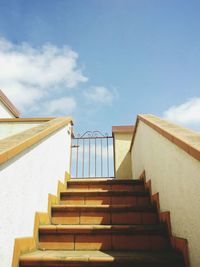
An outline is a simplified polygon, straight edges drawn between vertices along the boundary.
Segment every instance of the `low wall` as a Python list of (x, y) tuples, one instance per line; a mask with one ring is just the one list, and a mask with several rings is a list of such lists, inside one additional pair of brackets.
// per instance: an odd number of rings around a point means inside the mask
[[(2, 163), (0, 167), (0, 212), (1, 216), (0, 225), (0, 257), (1, 265), (5, 267), (10, 267), (12, 260), (15, 237), (33, 236), (33, 232), (35, 211), (47, 211), (48, 193), (56, 193), (58, 180), (64, 178), (65, 171), (69, 172), (70, 164), (71, 129), (71, 123), (69, 119), (56, 119), (34, 128), (34, 133), (31, 137), (31, 130), (25, 131), (21, 138), (19, 133), (14, 139), (11, 137), (7, 139), (8, 143), (16, 141), (21, 143), (15, 145), (16, 149), (9, 148), (4, 154), (1, 150), (0, 155), (8, 155), (9, 159), (5, 160), (5, 157), (0, 157)], [(23, 144), (21, 139), (25, 139)], [(22, 147), (26, 144), (26, 149)], [(8, 153), (12, 150), (12, 155)]]
[(114, 152), (114, 165), (115, 177), (121, 179), (125, 179), (129, 178), (129, 180), (132, 176), (131, 161), (130, 146), (133, 135), (134, 126), (113, 126), (112, 129), (113, 138)]
[(200, 161), (200, 134), (188, 130), (150, 115), (143, 115), (138, 117), (137, 124), (131, 148), (132, 169), (133, 177), (138, 178), (145, 169), (147, 179), (151, 179), (152, 183), (152, 193), (159, 192), (160, 200), (160, 207), (163, 212), (169, 210), (171, 214), (172, 231), (172, 235), (184, 238), (188, 240), (189, 252), (191, 267), (200, 267), (200, 248), (199, 244), (200, 236)]

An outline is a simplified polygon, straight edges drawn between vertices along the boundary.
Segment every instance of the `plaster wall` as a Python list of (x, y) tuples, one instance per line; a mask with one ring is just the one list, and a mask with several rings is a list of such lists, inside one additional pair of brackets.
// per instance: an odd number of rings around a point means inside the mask
[(0, 100), (0, 118), (15, 118), (15, 117), (7, 108)]
[(17, 237), (33, 236), (34, 219), (35, 213), (37, 211), (47, 211), (48, 199), (48, 193), (56, 194), (58, 179), (64, 179), (65, 171), (69, 172), (70, 166), (70, 157), (71, 135), (69, 132), (69, 125), (58, 130), (41, 141), (0, 166), (0, 212), (1, 216), (0, 225), (0, 265), (4, 267), (10, 267), (12, 260), (14, 244), (14, 239)]
[(171, 214), (172, 232), (174, 236), (185, 238), (188, 240), (191, 265), (191, 267), (200, 267), (200, 248), (199, 244), (200, 236), (200, 162), (193, 158), (188, 154), (174, 144), (169, 141), (144, 123), (140, 121), (139, 122), (134, 142), (131, 152), (132, 168), (133, 177), (137, 179), (144, 169), (148, 180), (151, 179), (152, 183), (152, 189), (153, 193), (159, 192), (161, 210), (165, 211), (169, 210)]
[(29, 129), (33, 127), (37, 126), (43, 123), (44, 122), (0, 122), (0, 140), (6, 138), (10, 136), (18, 133)]
[(132, 176), (131, 163), (130, 146), (133, 133), (114, 133), (114, 139), (115, 153), (114, 158), (115, 156), (115, 177), (120, 179), (131, 178)]

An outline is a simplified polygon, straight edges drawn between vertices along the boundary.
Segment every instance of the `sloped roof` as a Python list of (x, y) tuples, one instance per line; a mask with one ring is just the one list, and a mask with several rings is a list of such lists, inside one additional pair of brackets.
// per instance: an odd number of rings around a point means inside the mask
[(16, 107), (14, 105), (7, 97), (0, 88), (0, 100), (7, 108), (16, 118), (19, 118), (20, 117), (20, 113)]

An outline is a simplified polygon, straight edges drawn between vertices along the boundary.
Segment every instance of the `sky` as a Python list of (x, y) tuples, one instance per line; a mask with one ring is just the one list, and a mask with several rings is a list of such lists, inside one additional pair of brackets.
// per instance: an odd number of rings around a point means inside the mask
[(18, 108), (24, 117), (63, 116), (73, 116), (75, 132), (83, 133), (88, 130), (97, 130), (110, 133), (112, 125), (129, 125), (135, 123), (137, 114), (150, 113), (198, 131), (200, 130), (200, 1), (172, 0), (165, 1), (157, 0), (42, 0), (0, 0), (0, 87)]

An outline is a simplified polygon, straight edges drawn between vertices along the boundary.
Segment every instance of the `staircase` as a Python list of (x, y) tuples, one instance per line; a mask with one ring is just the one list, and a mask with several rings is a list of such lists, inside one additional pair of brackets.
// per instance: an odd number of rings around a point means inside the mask
[(177, 252), (172, 250), (166, 226), (159, 222), (156, 207), (150, 201), (150, 196), (148, 191), (146, 191), (143, 180), (90, 179), (75, 179), (67, 182), (67, 189), (60, 193), (60, 204), (52, 206), (51, 215), (51, 225), (40, 225), (38, 235), (39, 237), (38, 250), (21, 256), (19, 263), (19, 267), (37, 267), (41, 266), (50, 267), (87, 267), (91, 266), (100, 267), (135, 267), (184, 267), (182, 256)]

